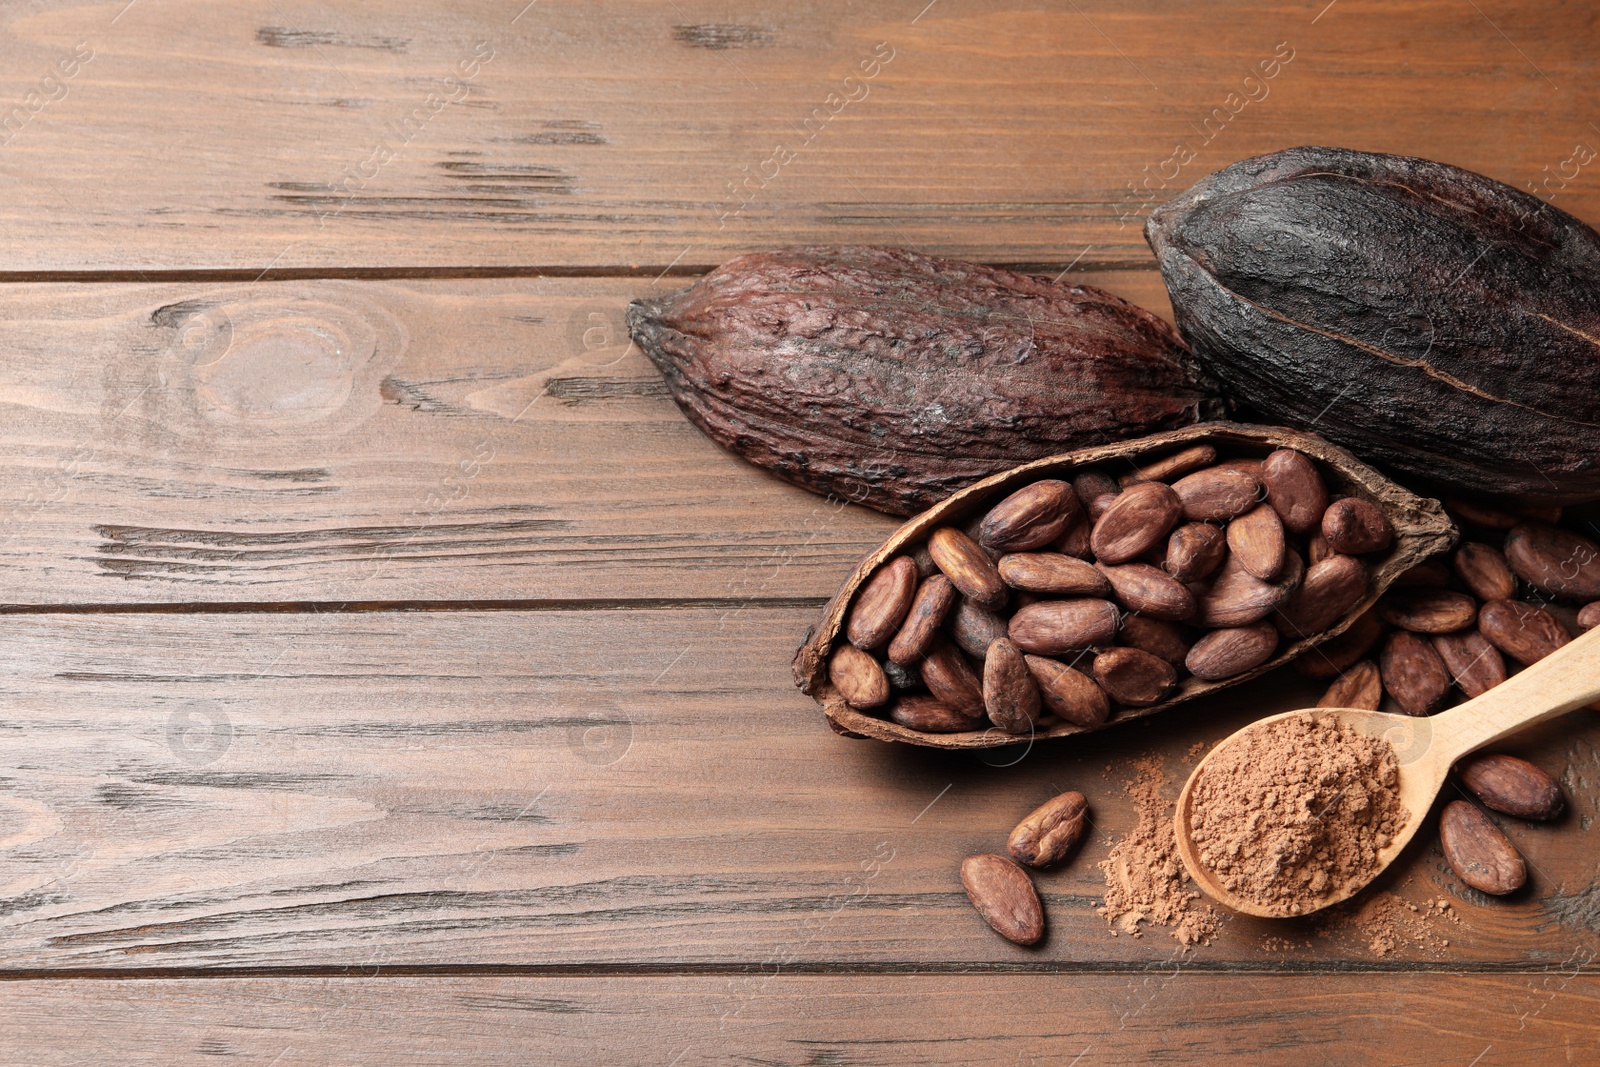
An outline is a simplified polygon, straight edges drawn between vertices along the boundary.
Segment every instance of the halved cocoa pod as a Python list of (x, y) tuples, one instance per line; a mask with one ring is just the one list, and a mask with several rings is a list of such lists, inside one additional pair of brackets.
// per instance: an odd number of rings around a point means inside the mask
[[(1078, 474), (1140, 464), (1192, 445), (1211, 444), (1225, 457), (1218, 464), (1260, 469), (1260, 459), (1281, 448), (1299, 450), (1318, 465), (1330, 491), (1370, 501), (1382, 511), (1395, 533), (1391, 546), (1364, 560), (1370, 571), (1370, 585), (1365, 595), (1325, 631), (1283, 643), (1264, 663), (1216, 683), (1187, 676), (1166, 699), (1146, 707), (1121, 707), (1095, 722), (1043, 719), (1033, 736), (1040, 739), (1067, 736), (1110, 723), (1136, 720), (1215, 690), (1254, 677), (1345, 631), (1399, 575), (1421, 560), (1449, 549), (1456, 533), (1440, 506), (1392, 483), (1344, 451), (1313, 435), (1269, 427), (1217, 423), (1196, 426), (1138, 441), (1108, 445), (1030, 463), (968, 487), (907, 522), (864, 560), (832, 601), (795, 659), (796, 681), (821, 704), (828, 717), (851, 732), (879, 739), (947, 748), (984, 748), (1014, 743), (1012, 736), (978, 721), (967, 732), (939, 733), (910, 729), (893, 720), (851, 709), (826, 679), (826, 658), (834, 645), (843, 641), (842, 622), (856, 593), (892, 556), (913, 551), (938, 527), (960, 527), (1027, 484), (1049, 478), (1076, 481)], [(1275, 589), (1256, 619), (1262, 619), (1301, 583), (1305, 564), (1296, 552), (1286, 552), (1285, 570), (1294, 580), (1286, 589)], [(963, 614), (973, 614), (965, 600), (947, 619), (946, 630), (955, 638)], [(1117, 644), (1139, 648), (1144, 635), (1134, 633), (1130, 615), (1128, 632), (1113, 635)], [(969, 645), (957, 642), (970, 656), (980, 657)]]

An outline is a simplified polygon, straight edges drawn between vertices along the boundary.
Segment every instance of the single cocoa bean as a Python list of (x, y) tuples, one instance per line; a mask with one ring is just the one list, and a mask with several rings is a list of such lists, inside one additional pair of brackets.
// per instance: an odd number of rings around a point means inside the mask
[(1178, 581), (1185, 583), (1201, 580), (1212, 574), (1223, 561), (1227, 553), (1226, 535), (1220, 527), (1203, 522), (1190, 522), (1179, 526), (1169, 537), (1163, 568)]
[(1451, 583), (1451, 570), (1437, 559), (1429, 559), (1414, 565), (1396, 577), (1391, 584), (1391, 588), (1448, 588)]
[(889, 716), (892, 721), (913, 730), (926, 733), (947, 733), (964, 732), (978, 729), (982, 721), (981, 716), (969, 716), (949, 707), (931, 696), (915, 695), (904, 695), (896, 698), (890, 706)]
[(1091, 558), (1090, 538), (1093, 522), (1085, 508), (1077, 519), (1068, 526), (1066, 530), (1050, 547), (1065, 555), (1084, 560)]
[(1245, 457), (1219, 461), (1215, 466), (1220, 469), (1238, 470), (1248, 474), (1259, 482), (1261, 478), (1263, 467), (1263, 460)]
[(1553, 596), (1564, 597), (1586, 602), (1600, 598), (1600, 544), (1567, 529), (1536, 523), (1522, 523), (1512, 529), (1505, 541), (1505, 557), (1512, 570), (1531, 585)]
[(1094, 678), (1113, 701), (1130, 706), (1146, 706), (1157, 703), (1166, 698), (1177, 685), (1177, 673), (1172, 664), (1157, 656), (1132, 647), (1113, 647), (1100, 652), (1095, 656), (1092, 667)]
[(1191, 674), (1206, 681), (1218, 681), (1244, 673), (1266, 662), (1276, 652), (1280, 636), (1271, 622), (1259, 622), (1251, 625), (1213, 630), (1200, 638), (1190, 650), (1186, 658), (1186, 665)]
[(1110, 644), (1117, 631), (1120, 613), (1113, 602), (1095, 598), (1044, 601), (1024, 607), (1011, 617), (1008, 630), (1009, 638), (1026, 652), (1044, 655), (1053, 655)]
[(982, 521), (977, 539), (984, 548), (1003, 553), (1027, 551), (1045, 546), (1059, 537), (1081, 512), (1081, 506), (1070, 484), (1057, 479), (1041, 479), (1012, 493), (989, 511)]
[(909, 666), (921, 659), (937, 635), (939, 629), (955, 605), (959, 595), (954, 585), (941, 573), (936, 573), (924, 579), (918, 589), (906, 618), (887, 650), (888, 658), (897, 664)]
[(1556, 818), (1564, 810), (1564, 795), (1556, 780), (1537, 766), (1525, 760), (1505, 754), (1493, 753), (1469, 755), (1455, 767), (1463, 783), (1486, 806), (1493, 810), (1522, 819), (1545, 821)]
[(1504, 531), (1512, 529), (1522, 521), (1518, 516), (1502, 509), (1463, 499), (1446, 497), (1443, 502), (1449, 515), (1462, 525), (1471, 525), (1490, 530)]
[(1025, 661), (1038, 684), (1044, 705), (1051, 712), (1066, 721), (1080, 726), (1096, 726), (1106, 721), (1110, 713), (1109, 701), (1105, 692), (1090, 678), (1078, 671), (1056, 660), (1034, 655), (1025, 655)]
[(840, 645), (830, 656), (828, 667), (830, 680), (846, 702), (857, 709), (868, 710), (887, 704), (891, 695), (889, 681), (879, 663), (871, 656), (850, 645)]
[(1075, 494), (1083, 505), (1091, 523), (1096, 522), (1115, 499), (1121, 491), (1117, 481), (1104, 472), (1097, 470), (1087, 470), (1075, 474), (1072, 480)]
[(1117, 564), (1133, 560), (1165, 539), (1180, 518), (1181, 506), (1172, 488), (1161, 482), (1141, 482), (1124, 489), (1097, 520), (1091, 532), (1091, 549), (1100, 563)]
[(1295, 662), (1296, 671), (1304, 676), (1319, 679), (1331, 678), (1348, 669), (1372, 650), (1384, 634), (1384, 624), (1373, 608), (1359, 615), (1344, 632), (1310, 649)]
[(1230, 553), (1205, 593), (1197, 598), (1196, 622), (1203, 627), (1234, 627), (1248, 625), (1265, 618), (1297, 591), (1304, 575), (1303, 565), (1295, 552), (1289, 550), (1285, 555), (1285, 564), (1275, 582), (1266, 582), (1249, 573)]
[(1002, 579), (1015, 589), (1059, 595), (1105, 597), (1111, 593), (1111, 583), (1092, 563), (1061, 553), (1036, 552), (1011, 554), (1001, 557), (998, 566)]
[(1282, 634), (1294, 641), (1317, 634), (1330, 628), (1361, 600), (1368, 590), (1368, 576), (1366, 566), (1355, 557), (1334, 554), (1309, 568), (1299, 588), (1274, 615), (1274, 620)]
[(1214, 463), (1218, 457), (1214, 446), (1202, 444), (1190, 447), (1168, 456), (1137, 467), (1132, 471), (1120, 476), (1118, 480), (1120, 485), (1124, 486), (1143, 481), (1166, 481)]
[(1525, 862), (1508, 838), (1484, 813), (1467, 801), (1457, 800), (1447, 804), (1441, 816), (1440, 837), (1443, 854), (1453, 870), (1469, 886), (1492, 895), (1506, 895), (1520, 888), (1526, 881), (1527, 872)]
[(1384, 645), (1380, 657), (1380, 669), (1384, 688), (1393, 696), (1403, 712), (1414, 717), (1430, 715), (1442, 707), (1451, 687), (1451, 676), (1440, 656), (1426, 640), (1416, 634), (1403, 630), (1392, 633)]
[(991, 644), (983, 666), (983, 702), (991, 721), (1004, 732), (1015, 734), (1028, 734), (1041, 716), (1041, 699), (1038, 687), (1020, 650), (1008, 639), (1002, 638)]
[(998, 610), (1006, 605), (1010, 594), (993, 561), (976, 542), (960, 531), (950, 527), (939, 527), (930, 535), (928, 546), (934, 562), (962, 594), (986, 609)]
[(1524, 666), (1533, 664), (1569, 642), (1571, 637), (1564, 626), (1549, 612), (1525, 602), (1513, 600), (1498, 600), (1485, 603), (1479, 610), (1478, 628), (1487, 639), (1502, 652)]
[(1228, 523), (1226, 532), (1228, 547), (1231, 554), (1247, 572), (1264, 581), (1273, 581), (1280, 571), (1285, 558), (1286, 544), (1282, 523), (1275, 510), (1269, 504), (1261, 504)]
[(960, 714), (972, 717), (982, 716), (985, 706), (982, 683), (962, 654), (954, 645), (939, 640), (929, 648), (919, 667), (922, 680), (936, 700)]
[(1381, 708), (1383, 693), (1381, 675), (1377, 664), (1370, 660), (1360, 660), (1338, 676), (1318, 703), (1317, 707), (1362, 709), (1375, 711)]
[(957, 646), (969, 655), (981, 661), (986, 656), (988, 647), (995, 640), (1008, 636), (1008, 620), (963, 598), (950, 614), (945, 629)]
[(1477, 622), (1478, 605), (1471, 596), (1443, 589), (1409, 588), (1389, 591), (1379, 602), (1379, 612), (1385, 621), (1398, 628), (1418, 633), (1435, 634), (1458, 632), (1473, 626)]
[(1049, 799), (1024, 818), (1012, 831), (1008, 839), (1008, 852), (1017, 862), (1037, 868), (1047, 868), (1066, 859), (1081, 840), (1088, 824), (1088, 811), (1086, 799), (1080, 792), (1067, 791)]
[(1138, 615), (1129, 615), (1124, 618), (1117, 638), (1122, 645), (1141, 650), (1164, 660), (1176, 668), (1183, 667), (1190, 646), (1180, 628), (1173, 624)]
[(1184, 518), (1192, 521), (1211, 522), (1225, 522), (1256, 506), (1263, 489), (1255, 477), (1238, 468), (1212, 467), (1188, 475), (1173, 484), (1172, 489), (1179, 499)]
[(972, 904), (992, 929), (1006, 939), (1023, 946), (1033, 945), (1044, 936), (1044, 915), (1036, 890), (1026, 872), (1010, 859), (993, 854), (979, 854), (963, 860), (960, 872), (961, 881)]
[(1431, 643), (1450, 673), (1457, 687), (1469, 697), (1479, 696), (1506, 680), (1507, 672), (1501, 653), (1475, 628), (1455, 633), (1433, 634)]
[(895, 634), (909, 611), (917, 586), (917, 569), (913, 558), (899, 555), (885, 564), (859, 589), (846, 625), (846, 636), (851, 644), (864, 651), (874, 651), (886, 644)]
[(1146, 563), (1131, 563), (1114, 566), (1101, 564), (1099, 569), (1109, 581), (1117, 599), (1130, 610), (1162, 621), (1181, 621), (1192, 616), (1196, 610), (1196, 602), (1187, 588), (1164, 571)]
[(1564, 512), (1562, 507), (1558, 505), (1543, 506), (1523, 505), (1514, 509), (1519, 516), (1547, 525), (1554, 525), (1559, 523)]
[(1452, 559), (1454, 572), (1473, 595), (1483, 601), (1515, 598), (1516, 580), (1503, 554), (1492, 546), (1478, 542), (1466, 542), (1458, 548)]
[(1260, 476), (1268, 502), (1278, 514), (1285, 528), (1298, 536), (1317, 532), (1329, 502), (1329, 495), (1324, 482), (1312, 461), (1301, 453), (1290, 449), (1279, 449), (1270, 454), (1262, 463)]
[(1347, 497), (1330, 504), (1322, 518), (1321, 533), (1334, 551), (1350, 555), (1357, 555), (1385, 550), (1392, 541), (1393, 533), (1392, 526), (1382, 511), (1368, 501), (1355, 497)]
[(892, 691), (896, 693), (916, 692), (923, 688), (919, 672), (889, 660), (881, 665)]
[(1581, 608), (1577, 615), (1577, 622), (1582, 631), (1587, 631), (1600, 625), (1600, 601), (1594, 601)]
[(1322, 535), (1319, 530), (1308, 539), (1307, 546), (1307, 557), (1309, 564), (1314, 565), (1332, 555), (1336, 554)]

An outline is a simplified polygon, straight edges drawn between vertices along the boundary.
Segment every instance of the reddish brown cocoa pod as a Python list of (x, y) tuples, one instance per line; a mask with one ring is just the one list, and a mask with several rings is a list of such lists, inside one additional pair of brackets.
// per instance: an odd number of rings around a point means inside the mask
[(1252, 625), (1214, 630), (1201, 637), (1190, 650), (1186, 659), (1186, 665), (1190, 673), (1203, 680), (1214, 681), (1232, 677), (1257, 667), (1271, 658), (1279, 643), (1279, 634), (1271, 623), (1259, 622)]
[(1008, 636), (1008, 620), (963, 598), (958, 603), (947, 620), (945, 630), (958, 647), (977, 660), (984, 660), (991, 642)]
[(1044, 919), (1042, 906), (1031, 880), (1023, 869), (1007, 858), (992, 854), (969, 856), (961, 865), (961, 881), (970, 901), (989, 925), (1004, 938), (1022, 946), (1033, 945), (1044, 936)]
[(1456, 800), (1447, 804), (1441, 816), (1440, 839), (1444, 856), (1459, 878), (1474, 888), (1493, 895), (1504, 895), (1515, 891), (1525, 884), (1527, 874), (1525, 861), (1501, 830), (1475, 806), (1466, 801)]
[(1274, 619), (1283, 634), (1294, 640), (1320, 633), (1333, 625), (1361, 600), (1368, 588), (1368, 575), (1365, 565), (1354, 557), (1335, 554), (1308, 569), (1300, 587), (1276, 613)]
[(1478, 542), (1466, 542), (1459, 547), (1452, 558), (1454, 572), (1473, 595), (1483, 601), (1515, 598), (1516, 579), (1502, 552), (1489, 545)]
[(1190, 618), (1196, 611), (1195, 600), (1187, 588), (1164, 571), (1147, 563), (1131, 563), (1115, 566), (1103, 565), (1099, 568), (1109, 581), (1117, 599), (1130, 610), (1155, 619), (1166, 621), (1180, 621)]
[(1286, 549), (1284, 529), (1276, 511), (1267, 504), (1260, 504), (1228, 524), (1226, 533), (1229, 551), (1249, 573), (1265, 581), (1273, 581), (1282, 568)]
[(1010, 594), (993, 561), (975, 541), (960, 531), (950, 527), (940, 527), (930, 534), (928, 545), (933, 560), (961, 593), (986, 609), (997, 610), (1005, 606)]
[(1435, 634), (1430, 641), (1449, 671), (1457, 686), (1469, 697), (1476, 697), (1505, 681), (1507, 673), (1502, 654), (1476, 629), (1469, 629), (1457, 633)]
[(1505, 654), (1522, 665), (1531, 665), (1568, 643), (1571, 638), (1564, 626), (1550, 613), (1533, 605), (1513, 599), (1486, 602), (1479, 610), (1478, 628), (1487, 639)]
[(1600, 601), (1594, 601), (1581, 608), (1577, 615), (1577, 622), (1580, 628), (1585, 631), (1592, 629), (1600, 625)]
[(915, 695), (907, 695), (896, 698), (890, 706), (889, 717), (895, 723), (924, 733), (947, 733), (964, 732), (978, 729), (982, 721), (981, 716), (969, 716), (949, 707), (931, 696)]
[(887, 650), (888, 659), (903, 666), (914, 664), (925, 654), (937, 635), (940, 628), (960, 597), (954, 586), (944, 574), (936, 573), (924, 579), (918, 589), (906, 618)]
[(1121, 492), (1118, 482), (1103, 471), (1092, 469), (1076, 473), (1071, 481), (1076, 495), (1085, 508), (1088, 517), (1091, 523), (1096, 522)]
[(1348, 497), (1331, 503), (1324, 514), (1321, 525), (1321, 533), (1333, 550), (1342, 554), (1357, 555), (1380, 551), (1388, 547), (1392, 540), (1393, 530), (1388, 520), (1377, 507), (1360, 498)]
[(1083, 726), (1095, 726), (1106, 721), (1110, 713), (1110, 705), (1106, 694), (1093, 679), (1058, 661), (1041, 656), (1027, 655), (1025, 661), (1038, 684), (1044, 705), (1051, 712), (1068, 722)]
[(1464, 785), (1492, 810), (1519, 818), (1540, 821), (1551, 820), (1560, 815), (1565, 806), (1563, 794), (1556, 780), (1534, 764), (1511, 755), (1493, 753), (1472, 755), (1459, 762), (1456, 769)]
[(1391, 694), (1404, 713), (1414, 716), (1431, 715), (1442, 707), (1451, 687), (1452, 679), (1443, 661), (1426, 639), (1407, 631), (1395, 631), (1385, 643), (1379, 661), (1384, 688)]
[(1058, 479), (1042, 479), (1015, 491), (990, 510), (982, 521), (977, 539), (984, 548), (1003, 553), (1028, 551), (1046, 546), (1059, 537), (1081, 512), (1081, 506), (1070, 484)]
[(1385, 626), (1374, 609), (1369, 609), (1360, 616), (1342, 633), (1312, 648), (1294, 663), (1297, 672), (1307, 677), (1322, 679), (1332, 678), (1346, 670), (1369, 653), (1383, 636)]
[(1202, 444), (1188, 448), (1138, 467), (1118, 478), (1121, 487), (1142, 481), (1168, 481), (1214, 463), (1218, 457), (1214, 446)]
[(1062, 553), (1031, 552), (1003, 555), (998, 563), (999, 572), (1006, 583), (1016, 589), (1062, 596), (1108, 596), (1112, 589), (1104, 574), (1091, 563)]
[(891, 695), (889, 682), (880, 664), (871, 656), (850, 645), (841, 645), (831, 654), (829, 662), (829, 679), (850, 706), (863, 710), (876, 708), (888, 703)]
[(1268, 502), (1278, 514), (1286, 530), (1297, 535), (1305, 535), (1318, 531), (1329, 502), (1329, 495), (1322, 477), (1312, 462), (1305, 455), (1290, 449), (1279, 449), (1270, 454), (1262, 463), (1260, 476)]
[(1181, 515), (1181, 506), (1172, 488), (1160, 482), (1142, 482), (1124, 489), (1098, 519), (1091, 532), (1091, 550), (1100, 563), (1117, 564), (1131, 561), (1165, 540)]
[(931, 695), (941, 703), (960, 714), (975, 717), (982, 716), (985, 708), (982, 683), (960, 651), (952, 644), (941, 641), (933, 645), (920, 663), (919, 672)]
[(1157, 703), (1166, 698), (1177, 684), (1177, 673), (1173, 665), (1158, 656), (1130, 647), (1112, 647), (1095, 655), (1092, 667), (1094, 678), (1111, 699), (1120, 704), (1132, 706), (1146, 706)]
[(1088, 812), (1086, 799), (1080, 792), (1068, 791), (1051, 798), (1024, 818), (1008, 836), (1008, 851), (1016, 861), (1036, 868), (1045, 868), (1065, 860), (1081, 840), (1088, 825)]
[(684, 413), (718, 444), (809, 489), (897, 514), (915, 514), (974, 481), (1029, 460), (1181, 426), (1221, 413), (1214, 389), (1197, 369), (1176, 331), (1156, 316), (1101, 290), (900, 250), (866, 247), (812, 247), (753, 254), (734, 259), (681, 293), (633, 302), (628, 311), (630, 335), (657, 367)]
[(1379, 602), (1379, 612), (1385, 621), (1398, 628), (1418, 633), (1435, 634), (1458, 632), (1472, 627), (1477, 620), (1478, 606), (1472, 596), (1448, 590), (1417, 588), (1390, 591)]
[(1203, 522), (1225, 522), (1255, 507), (1261, 495), (1261, 484), (1250, 474), (1237, 468), (1213, 467), (1190, 474), (1174, 483), (1172, 487), (1180, 502), (1184, 519)]
[(1318, 707), (1363, 709), (1376, 711), (1381, 708), (1383, 693), (1380, 670), (1372, 660), (1360, 660), (1337, 677), (1318, 703)]
[(1181, 628), (1174, 624), (1136, 615), (1130, 615), (1123, 619), (1117, 638), (1122, 645), (1141, 650), (1164, 660), (1176, 668), (1182, 668), (1190, 646)]
[(1095, 598), (1044, 601), (1024, 607), (1011, 617), (1008, 630), (1009, 638), (1026, 652), (1042, 655), (1055, 655), (1110, 644), (1118, 630), (1120, 613), (1113, 602)]
[(1003, 638), (992, 643), (983, 665), (983, 702), (990, 720), (1003, 731), (1014, 734), (1027, 734), (1041, 716), (1041, 698), (1037, 684), (1028, 668), (1022, 653), (1011, 641)]
[(866, 651), (873, 651), (888, 643), (895, 634), (909, 611), (917, 586), (917, 571), (915, 561), (907, 556), (899, 556), (888, 562), (865, 584), (857, 595), (846, 625), (846, 635), (851, 645)]
[(1519, 577), (1552, 596), (1569, 598), (1585, 602), (1600, 599), (1600, 544), (1567, 529), (1536, 523), (1522, 523), (1512, 529), (1505, 541), (1505, 557), (1511, 568)]
[(1190, 522), (1179, 526), (1169, 537), (1163, 568), (1179, 582), (1195, 582), (1210, 576), (1221, 565), (1227, 554), (1226, 535), (1222, 528), (1208, 523)]

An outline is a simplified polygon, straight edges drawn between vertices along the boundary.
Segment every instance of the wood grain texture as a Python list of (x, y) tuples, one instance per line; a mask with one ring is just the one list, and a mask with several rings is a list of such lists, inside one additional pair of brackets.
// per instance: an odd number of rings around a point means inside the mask
[[(1172, 797), (1201, 749), (1256, 715), (1313, 702), (1315, 687), (1276, 675), (1162, 718), (1030, 752), (941, 753), (837, 738), (789, 681), (787, 659), (813, 613), (797, 609), (308, 614), (16, 616), (0, 632), (0, 864), (0, 971), (259, 968), (624, 967), (840, 968), (913, 966), (921, 969), (1186, 966), (1200, 969), (1591, 968), (1600, 946), (1590, 822), (1600, 810), (1600, 723), (1584, 713), (1543, 727), (1511, 748), (1563, 778), (1572, 804), (1555, 824), (1506, 824), (1534, 871), (1529, 892), (1496, 902), (1458, 886), (1429, 837), (1377, 887), (1396, 906), (1448, 896), (1461, 918), (1381, 955), (1359, 924), (1228, 920), (1216, 942), (1186, 954), (1161, 930), (1114, 938), (1097, 909), (1105, 882), (1095, 866), (1136, 820), (1123, 786), (1140, 757), (1159, 761)], [(1037, 951), (998, 940), (967, 903), (955, 873), (964, 855), (1000, 848), (1014, 823), (1045, 798), (1070, 787), (1088, 795), (1094, 831), (1066, 869), (1038, 876), (1050, 931)]]
[(1488, 1066), (1590, 1062), (1596, 1052), (1600, 978), (1565, 975), (1389, 975), (1378, 989), (1373, 976), (1211, 976), (1175, 970), (1100, 976), (1071, 975), (458, 978), (453, 980), (260, 978), (195, 981), (26, 981), (6, 985), (8, 1010), (0, 1017), (0, 1047), (29, 1049), (28, 1062), (41, 1067), (111, 1061), (130, 1065), (228, 1062), (244, 1065), (491, 1063), (693, 1065), (733, 1061), (777, 1065), (968, 1065), (976, 1063), (1185, 1064), (1342, 1065), (1382, 1062)]
[(818, 0), (735, 10), (715, 0), (625, 1), (598, 13), (580, 2), (398, 0), (334, 7), (291, 0), (56, 0), (9, 7), (0, 20), (0, 268), (16, 272), (199, 270), (315, 270), (509, 266), (704, 267), (751, 248), (798, 242), (874, 241), (1003, 262), (1149, 264), (1139, 225), (1146, 207), (1231, 161), (1303, 142), (1435, 157), (1547, 195), (1584, 218), (1600, 218), (1600, 191), (1574, 146), (1594, 146), (1593, 13), (1586, 5), (1361, 0), (1196, 5), (1170, 0), (1137, 5), (906, 1), (883, 5)]

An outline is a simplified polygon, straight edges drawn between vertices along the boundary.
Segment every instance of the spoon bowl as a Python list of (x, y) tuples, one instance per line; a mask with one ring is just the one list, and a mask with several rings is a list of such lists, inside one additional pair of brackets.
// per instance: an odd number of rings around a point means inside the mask
[[(1348, 899), (1363, 889), (1398, 857), (1427, 817), (1452, 765), (1461, 757), (1527, 727), (1600, 700), (1600, 628), (1577, 639), (1483, 695), (1432, 717), (1414, 717), (1361, 709), (1320, 708), (1292, 711), (1261, 719), (1232, 734), (1212, 749), (1191, 774), (1178, 800), (1174, 826), (1178, 853), (1191, 878), (1208, 896), (1235, 911), (1262, 917), (1283, 918), (1311, 913)], [(1300, 906), (1268, 905), (1240, 897), (1224, 887), (1202, 863), (1192, 833), (1194, 791), (1213, 756), (1278, 721), (1295, 717), (1337, 721), (1363, 734), (1384, 741), (1393, 749), (1399, 767), (1398, 794), (1408, 814), (1404, 825), (1379, 854), (1378, 862), (1366, 880)]]

